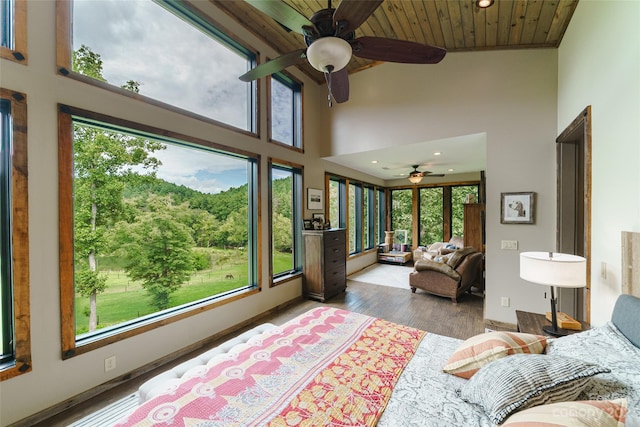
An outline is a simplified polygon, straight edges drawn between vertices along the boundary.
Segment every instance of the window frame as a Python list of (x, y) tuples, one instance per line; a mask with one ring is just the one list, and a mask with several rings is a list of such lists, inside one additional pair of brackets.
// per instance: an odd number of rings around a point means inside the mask
[(9, 60), (26, 65), (28, 64), (27, 41), (27, 0), (11, 0), (13, 3), (13, 25), (8, 25), (5, 27), (10, 28), (11, 35), (6, 36), (12, 39), (12, 47), (4, 46), (5, 45), (0, 46), (0, 57)]
[(11, 143), (12, 153), (10, 161), (11, 168), (10, 187), (10, 204), (11, 256), (12, 260), (11, 276), (12, 284), (11, 288), (12, 306), (13, 358), (0, 364), (0, 382), (28, 372), (32, 370), (30, 323), (29, 245), (28, 174), (28, 162), (27, 153), (28, 149), (27, 126), (27, 99), (25, 94), (0, 87), (0, 99), (9, 100), (11, 120)]
[(292, 190), (293, 195), (292, 206), (292, 231), (293, 249), (292, 253), (293, 263), (293, 269), (289, 271), (274, 274), (273, 263), (273, 250), (269, 258), (269, 263), (270, 287), (276, 286), (299, 277), (302, 275), (303, 260), (303, 240), (302, 236), (303, 222), (303, 204), (304, 200), (303, 191), (303, 166), (283, 160), (269, 157), (268, 161), (268, 175), (269, 195), (268, 201), (269, 223), (269, 248), (272, 249), (273, 245), (273, 225), (272, 184), (272, 172), (273, 168), (290, 171), (293, 175)]
[[(304, 147), (302, 111), (303, 99), (303, 83), (287, 73), (283, 72), (279, 72), (269, 76), (267, 80), (268, 82), (267, 96), (268, 100), (267, 128), (268, 132), (268, 142), (280, 145), (286, 148), (303, 152)], [(292, 90), (292, 128), (293, 139), (292, 144), (274, 139), (272, 129), (273, 122), (272, 113), (272, 96), (273, 92), (272, 87), (272, 83), (274, 79), (279, 83), (287, 87)]]
[[(248, 110), (249, 131), (217, 120), (129, 90), (124, 89), (110, 83), (100, 81), (73, 71), (72, 66), (72, 53), (73, 49), (72, 28), (73, 23), (72, 16), (72, 0), (56, 0), (56, 66), (58, 74), (76, 80), (122, 95), (174, 112), (212, 124), (235, 132), (259, 138), (258, 107), (260, 100), (260, 93), (257, 81), (247, 82), (250, 84)], [(218, 42), (247, 56), (248, 65), (246, 71), (256, 66), (258, 54), (257, 50), (230, 36), (232, 32), (200, 11), (190, 3), (180, 2), (179, 9), (176, 3), (165, 0), (154, 1), (160, 7), (164, 7), (174, 14), (179, 13), (177, 17), (192, 25)]]
[[(253, 153), (165, 130), (94, 112), (58, 103), (59, 232), (59, 258), (62, 358), (66, 359), (183, 319), (255, 294), (261, 291), (261, 273), (259, 267), (262, 263), (261, 239), (260, 202), (259, 196), (260, 192), (260, 155)], [(90, 339), (84, 339), (78, 343), (75, 327), (74, 241), (73, 217), (73, 131), (74, 116), (102, 124), (131, 130), (185, 143), (194, 146), (199, 146), (244, 157), (253, 165), (250, 173), (248, 195), (250, 201), (249, 242), (249, 250), (254, 252), (250, 257), (249, 282), (256, 285), (230, 294), (225, 294), (156, 315), (137, 323), (111, 329), (109, 334), (98, 334)]]

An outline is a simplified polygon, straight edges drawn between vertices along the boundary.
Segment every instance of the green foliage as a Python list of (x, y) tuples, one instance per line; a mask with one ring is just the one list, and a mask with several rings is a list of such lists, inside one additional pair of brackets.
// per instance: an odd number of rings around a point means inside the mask
[(197, 271), (205, 270), (212, 266), (211, 257), (209, 253), (205, 251), (196, 248), (192, 250), (193, 268)]
[(182, 222), (188, 210), (187, 204), (174, 206), (170, 198), (166, 196), (150, 196), (145, 211), (132, 223), (118, 222), (114, 235), (114, 242), (117, 248), (116, 252), (124, 254), (126, 261), (124, 268), (128, 276), (133, 280), (141, 280), (143, 287), (151, 297), (151, 304), (159, 310), (169, 308), (169, 297), (189, 278), (194, 266), (194, 259), (192, 248), (194, 244), (188, 227)]
[(76, 286), (76, 292), (88, 298), (93, 293), (100, 293), (104, 291), (106, 287), (106, 283), (107, 279), (106, 275), (98, 273), (97, 271), (91, 271), (84, 263), (77, 266), (74, 273)]

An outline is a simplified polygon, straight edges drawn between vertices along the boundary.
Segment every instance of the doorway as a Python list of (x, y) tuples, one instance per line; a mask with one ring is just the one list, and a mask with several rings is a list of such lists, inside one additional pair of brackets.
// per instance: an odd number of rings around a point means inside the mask
[[(582, 112), (556, 139), (557, 184), (557, 223), (556, 248), (558, 252), (578, 255), (586, 258), (587, 272), (591, 271), (590, 247), (591, 203), (591, 107), (587, 106)], [(558, 288), (558, 298), (559, 310), (579, 320), (590, 321), (590, 274), (587, 274), (586, 288), (582, 289)]]

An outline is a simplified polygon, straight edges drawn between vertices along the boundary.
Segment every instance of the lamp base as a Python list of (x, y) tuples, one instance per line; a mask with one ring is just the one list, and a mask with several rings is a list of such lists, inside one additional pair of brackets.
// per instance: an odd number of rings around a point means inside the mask
[(554, 329), (552, 326), (543, 326), (543, 331), (547, 334), (552, 336), (559, 337), (568, 335), (572, 332), (576, 332), (575, 331), (571, 331), (567, 329), (561, 328)]

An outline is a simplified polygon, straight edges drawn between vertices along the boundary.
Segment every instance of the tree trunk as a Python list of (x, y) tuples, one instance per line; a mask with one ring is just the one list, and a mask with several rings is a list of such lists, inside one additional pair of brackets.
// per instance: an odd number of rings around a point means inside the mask
[(97, 307), (96, 298), (97, 294), (94, 290), (90, 296), (90, 308), (89, 327), (89, 331), (91, 332), (96, 330), (97, 328)]

